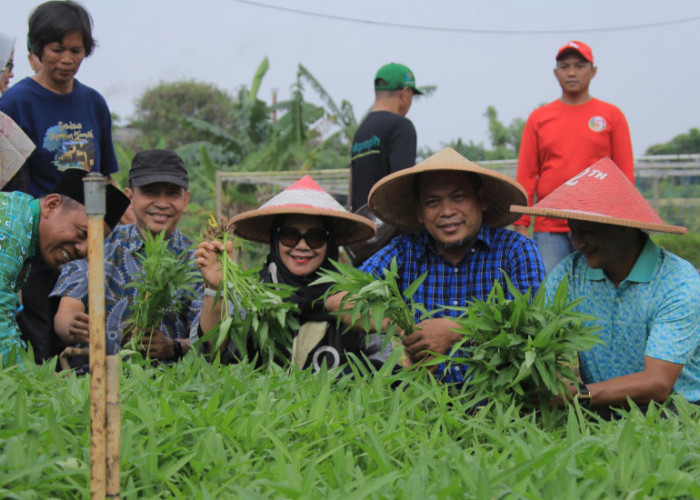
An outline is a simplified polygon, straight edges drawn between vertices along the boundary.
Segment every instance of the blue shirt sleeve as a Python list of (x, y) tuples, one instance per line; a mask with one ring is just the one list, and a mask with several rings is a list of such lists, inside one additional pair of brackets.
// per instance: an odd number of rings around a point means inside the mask
[(79, 300), (83, 302), (87, 309), (88, 303), (88, 289), (89, 285), (88, 276), (88, 264), (86, 259), (82, 259), (72, 261), (63, 266), (61, 273), (49, 297), (71, 297)]

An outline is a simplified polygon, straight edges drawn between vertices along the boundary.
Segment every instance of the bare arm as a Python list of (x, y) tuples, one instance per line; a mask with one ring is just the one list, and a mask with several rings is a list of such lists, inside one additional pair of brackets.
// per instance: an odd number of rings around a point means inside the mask
[(71, 297), (65, 296), (60, 299), (58, 310), (54, 318), (54, 330), (61, 339), (68, 344), (73, 345), (89, 342), (89, 333), (88, 314), (85, 313), (85, 306), (81, 300)]
[(603, 406), (626, 406), (627, 396), (637, 404), (643, 405), (651, 401), (662, 402), (666, 400), (671, 393), (674, 385), (682, 369), (683, 365), (645, 356), (644, 361), (645, 366), (643, 371), (626, 375), (597, 383), (587, 384), (591, 397), (591, 404), (596, 407)]

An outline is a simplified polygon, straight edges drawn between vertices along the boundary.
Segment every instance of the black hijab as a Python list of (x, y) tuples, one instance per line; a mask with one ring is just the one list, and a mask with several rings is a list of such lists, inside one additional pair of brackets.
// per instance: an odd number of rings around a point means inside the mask
[[(296, 292), (286, 300), (298, 304), (300, 312), (299, 319), (301, 324), (310, 321), (325, 321), (334, 322), (335, 318), (325, 308), (325, 302), (322, 297), (331, 284), (309, 285), (319, 277), (318, 270), (307, 276), (296, 276), (284, 265), (279, 250), (279, 239), (277, 229), (282, 226), (286, 215), (277, 218), (271, 228), (270, 241), (270, 251), (259, 276), (263, 282), (278, 282), (298, 288)], [(329, 259), (338, 260), (338, 249), (333, 230), (329, 225), (327, 219), (323, 218), (324, 227), (329, 231), (329, 237), (326, 247), (326, 254), (318, 269), (324, 268), (333, 269)]]

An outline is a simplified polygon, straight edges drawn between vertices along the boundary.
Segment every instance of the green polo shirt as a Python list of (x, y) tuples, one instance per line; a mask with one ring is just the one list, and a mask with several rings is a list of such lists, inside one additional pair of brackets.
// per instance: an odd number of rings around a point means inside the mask
[(656, 246), (649, 238), (629, 274), (617, 287), (607, 278), (602, 270), (589, 268), (581, 252), (575, 252), (563, 260), (548, 277), (545, 285), (548, 298), (552, 299), (557, 287), (568, 273), (569, 277), (568, 300), (586, 299), (576, 307), (578, 311), (600, 318), (592, 323), (602, 328), (599, 334), (604, 343), (588, 351), (579, 353), (582, 380), (587, 383), (594, 383), (629, 374), (643, 371), (645, 356), (685, 365), (673, 389), (692, 401), (700, 401), (700, 276), (692, 264)]

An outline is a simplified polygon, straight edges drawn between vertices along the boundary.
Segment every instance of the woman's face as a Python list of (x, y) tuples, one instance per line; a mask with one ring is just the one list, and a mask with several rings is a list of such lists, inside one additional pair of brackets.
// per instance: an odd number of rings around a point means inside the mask
[(44, 77), (55, 87), (59, 88), (71, 84), (85, 56), (85, 51), (82, 34), (78, 32), (69, 32), (63, 37), (62, 41), (49, 43), (44, 46), (41, 59), (42, 66), (40, 75)]
[[(300, 214), (287, 216), (278, 229), (278, 249), (283, 263), (290, 272), (296, 276), (307, 276), (315, 272), (324, 260), (326, 255), (328, 234), (320, 217)], [(301, 238), (292, 246), (288, 246), (300, 235), (306, 235), (306, 238)], [(320, 244), (323, 244), (317, 248), (311, 248)], [(307, 240), (311, 240), (311, 246)], [(285, 240), (286, 244), (281, 241)]]

